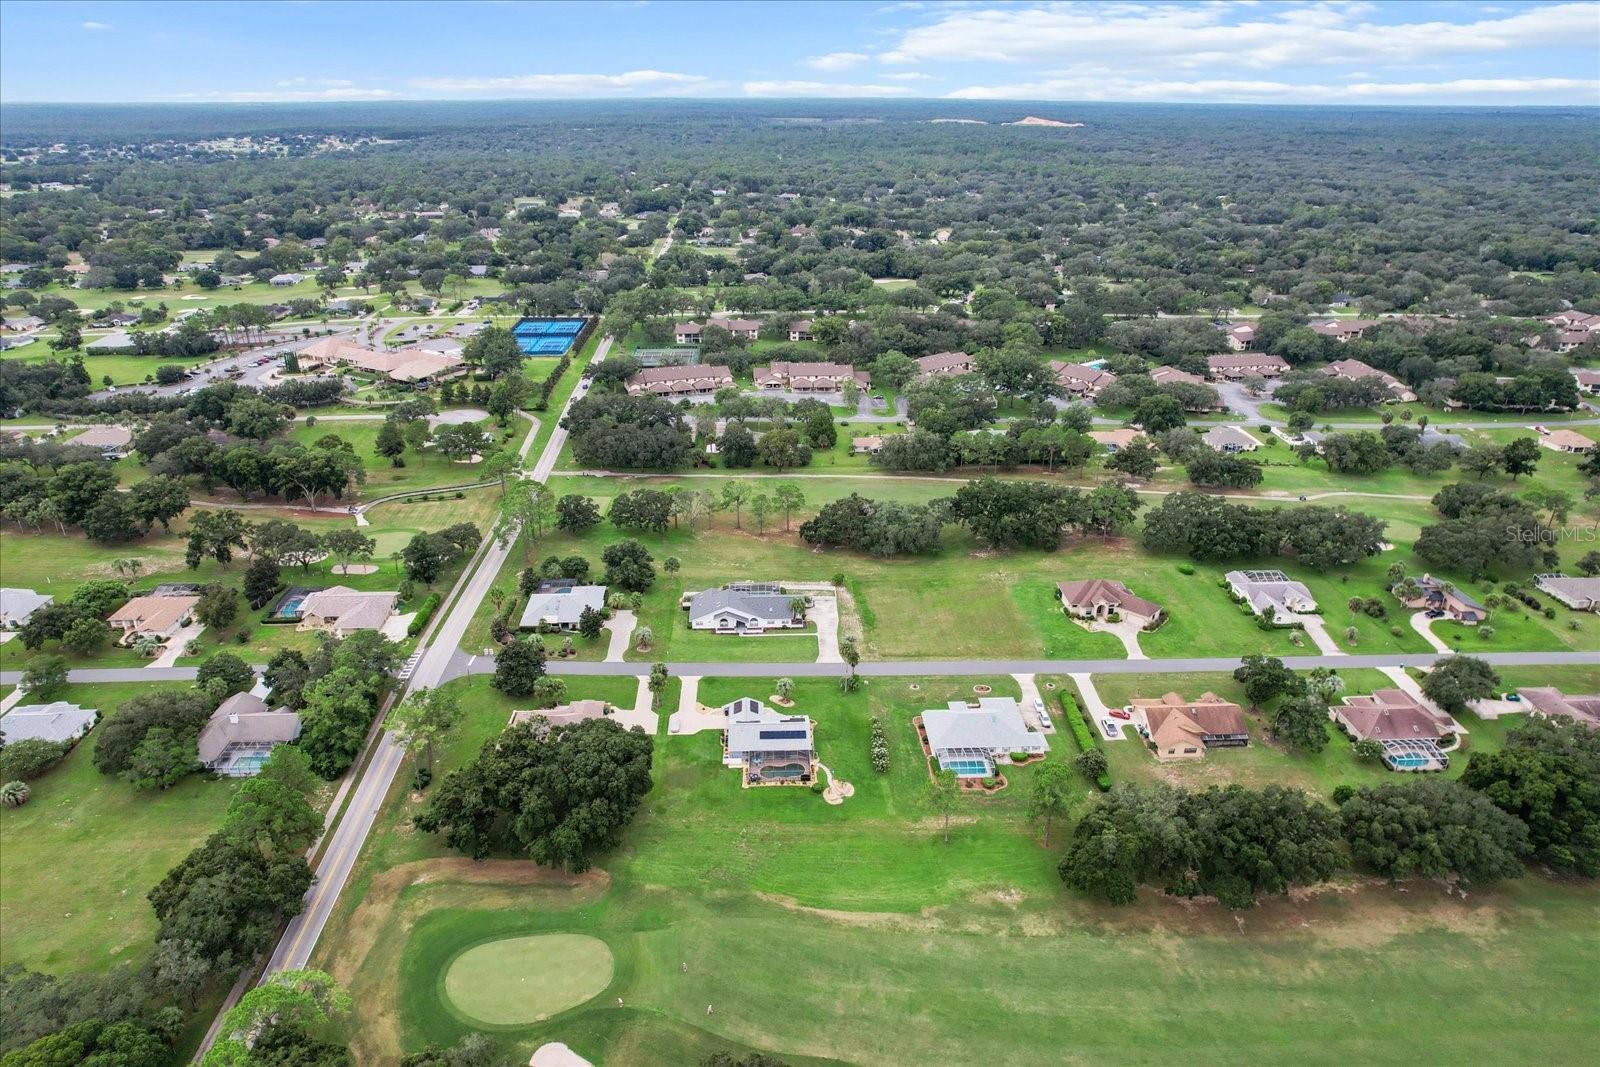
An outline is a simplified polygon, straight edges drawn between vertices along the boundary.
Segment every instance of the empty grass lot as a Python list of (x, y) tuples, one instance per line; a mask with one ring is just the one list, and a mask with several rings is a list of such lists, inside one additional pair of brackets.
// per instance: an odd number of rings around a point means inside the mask
[[(101, 969), (142, 958), (151, 948), (157, 924), (146, 895), (177, 862), (216, 829), (237, 783), (192, 775), (169, 790), (144, 792), (95, 770), (91, 754), (102, 728), (96, 726), (61, 764), (31, 783), (33, 796), (21, 809), (0, 809), (0, 965), (16, 964), (57, 974)], [(114, 685), (71, 685), (60, 697), (111, 716), (118, 705), (136, 695), (180, 687), (133, 683)]]

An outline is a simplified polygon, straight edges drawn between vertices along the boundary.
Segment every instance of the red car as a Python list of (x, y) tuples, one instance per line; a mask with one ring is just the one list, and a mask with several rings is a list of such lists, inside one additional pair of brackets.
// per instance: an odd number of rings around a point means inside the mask
[(1124, 720), (1131, 720), (1131, 713), (1124, 709), (1112, 709), (1108, 711), (1112, 717)]

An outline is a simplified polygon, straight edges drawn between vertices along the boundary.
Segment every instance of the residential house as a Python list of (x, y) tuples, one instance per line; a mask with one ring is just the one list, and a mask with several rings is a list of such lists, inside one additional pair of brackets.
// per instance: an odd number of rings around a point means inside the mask
[(133, 431), (124, 426), (92, 426), (62, 444), (94, 449), (105, 459), (121, 459), (128, 454), (128, 447), (133, 441)]
[(289, 287), (304, 282), (306, 275), (299, 273), (290, 272), (274, 275), (269, 280), (269, 285), (276, 287)]
[(546, 709), (512, 711), (507, 727), (517, 726), (539, 719), (547, 720), (553, 725), (564, 725), (601, 717), (611, 714), (613, 709), (605, 701), (594, 699), (583, 699)]
[(648, 394), (670, 398), (691, 397), (710, 397), (719, 389), (732, 387), (734, 383), (731, 373), (726, 366), (691, 365), (648, 367), (640, 370), (626, 381), (626, 391), (631, 395)]
[(940, 352), (915, 359), (920, 377), (965, 375), (973, 372), (975, 364), (973, 358), (965, 352)]
[(607, 587), (602, 585), (581, 585), (569, 580), (543, 581), (530, 597), (521, 618), (520, 627), (526, 630), (556, 630), (569, 633), (577, 632), (584, 610), (591, 610), (601, 613), (605, 611)]
[(1196, 701), (1188, 701), (1175, 692), (1169, 692), (1160, 698), (1133, 698), (1128, 710), (1152, 747), (1156, 758), (1163, 762), (1202, 759), (1210, 747), (1244, 747), (1248, 745), (1248, 733), (1242, 709), (1238, 705), (1207, 691)]
[(0, 589), (0, 629), (15, 630), (24, 626), (34, 613), (53, 601), (53, 596), (40, 594), (30, 589), (6, 587)]
[(300, 715), (286, 707), (272, 709), (258, 696), (246, 692), (234, 694), (219, 705), (199, 734), (197, 748), (199, 762), (208, 770), (224, 777), (252, 777), (258, 774), (276, 745), (291, 743), (299, 737), (302, 725)]
[(1589, 395), (1600, 395), (1600, 370), (1593, 370), (1578, 368), (1573, 368), (1571, 372), (1576, 380), (1579, 391)]
[(1081, 618), (1106, 621), (1115, 616), (1138, 622), (1142, 628), (1148, 628), (1160, 620), (1164, 613), (1159, 605), (1135, 595), (1120, 581), (1104, 579), (1089, 579), (1058, 583), (1057, 594), (1067, 614)]
[(1581, 329), (1566, 329), (1558, 332), (1553, 347), (1557, 353), (1568, 353), (1582, 345), (1596, 339), (1600, 335), (1592, 331)]
[(1071, 397), (1085, 399), (1093, 399), (1107, 386), (1116, 381), (1116, 375), (1084, 364), (1069, 363), (1061, 361), (1050, 361), (1049, 366), (1055, 372), (1058, 382)]
[(791, 342), (808, 342), (814, 339), (811, 332), (812, 320), (808, 319), (800, 319), (791, 324), (788, 331), (788, 337)]
[(1435, 771), (1447, 768), (1450, 760), (1441, 743), (1459, 732), (1459, 725), (1448, 716), (1435, 712), (1409, 693), (1397, 688), (1382, 688), (1369, 695), (1344, 696), (1341, 704), (1330, 708), (1333, 719), (1353, 741), (1375, 740), (1383, 747), (1383, 761), (1390, 769), (1400, 771)]
[(1045, 736), (1028, 728), (1017, 702), (1010, 697), (983, 697), (973, 701), (950, 701), (946, 709), (925, 710), (919, 718), (927, 749), (942, 771), (953, 772), (957, 778), (978, 779), (993, 777), (997, 763), (1009, 761), (1011, 753), (1042, 754), (1050, 749)]
[(1121, 428), (1113, 430), (1100, 430), (1090, 431), (1087, 436), (1103, 446), (1109, 453), (1114, 453), (1131, 445), (1133, 441), (1143, 436), (1142, 431), (1132, 428)]
[(1419, 579), (1407, 579), (1393, 586), (1392, 591), (1406, 608), (1425, 611), (1436, 617), (1446, 616), (1465, 625), (1475, 625), (1487, 618), (1488, 609), (1474, 599), (1449, 583), (1425, 574)]
[(98, 710), (84, 708), (66, 701), (55, 701), (47, 704), (18, 706), (0, 717), (0, 739), (7, 746), (26, 740), (40, 740), (56, 744), (76, 742), (89, 732), (98, 720)]
[(744, 784), (809, 784), (815, 776), (815, 754), (813, 724), (807, 716), (780, 714), (768, 708), (759, 700), (749, 697), (737, 699), (722, 708), (726, 716), (724, 765), (744, 769)]
[(118, 352), (132, 351), (137, 346), (132, 334), (121, 330), (112, 332), (88, 342), (83, 345), (84, 352), (95, 354), (102, 354)]
[(757, 388), (766, 391), (813, 392), (836, 393), (842, 391), (845, 382), (853, 381), (862, 389), (867, 388), (869, 380), (868, 372), (847, 365), (828, 362), (801, 362), (775, 361), (770, 366), (754, 368), (754, 381)]
[(1149, 371), (1149, 377), (1157, 386), (1177, 383), (1200, 385), (1206, 384), (1204, 378), (1171, 366), (1159, 366)]
[(1310, 323), (1311, 330), (1320, 336), (1332, 339), (1341, 344), (1346, 343), (1352, 339), (1361, 337), (1367, 330), (1378, 324), (1377, 320), (1363, 319), (1342, 319)]
[(734, 583), (720, 589), (701, 591), (686, 598), (690, 627), (696, 630), (712, 630), (719, 633), (758, 634), (770, 629), (802, 628), (807, 624), (804, 610), (796, 610), (794, 597), (786, 593), (775, 583)]
[(1596, 445), (1593, 440), (1575, 431), (1561, 428), (1555, 429), (1540, 428), (1540, 444), (1544, 447), (1558, 452), (1570, 454), (1586, 454), (1594, 450)]
[(398, 591), (363, 592), (344, 586), (336, 586), (306, 594), (300, 606), (299, 630), (325, 630), (341, 638), (362, 630), (381, 630), (395, 610), (399, 597)]
[(29, 315), (7, 318), (0, 320), (0, 327), (10, 332), (29, 332), (43, 328), (46, 324), (45, 320), (37, 316)]
[(1257, 328), (1254, 324), (1246, 323), (1229, 325), (1224, 330), (1225, 341), (1230, 350), (1237, 352), (1243, 352), (1251, 350), (1254, 346)]
[(1389, 401), (1406, 403), (1414, 401), (1418, 398), (1403, 382), (1388, 373), (1380, 371), (1358, 359), (1342, 359), (1331, 363), (1322, 368), (1321, 372), (1325, 375), (1353, 381), (1371, 377), (1379, 378), (1384, 384), (1389, 394)]
[(1532, 708), (1534, 713), (1553, 718), (1566, 718), (1580, 723), (1592, 729), (1600, 729), (1600, 694), (1566, 694), (1553, 687), (1518, 688), (1517, 692)]
[(1273, 617), (1290, 616), (1315, 612), (1318, 608), (1314, 597), (1303, 583), (1289, 579), (1283, 572), (1275, 570), (1257, 571), (1229, 571), (1224, 578), (1234, 596), (1246, 604), (1254, 614)]
[(120, 643), (129, 644), (137, 637), (151, 636), (161, 641), (169, 639), (191, 620), (193, 611), (200, 597), (191, 595), (153, 595), (135, 596), (106, 619), (110, 626), (123, 632)]
[(1245, 352), (1237, 354), (1207, 356), (1210, 377), (1214, 380), (1239, 380), (1254, 376), (1271, 379), (1279, 377), (1289, 369), (1287, 362), (1280, 356)]
[(1253, 451), (1261, 446), (1261, 442), (1247, 431), (1237, 426), (1224, 424), (1212, 427), (1200, 436), (1206, 445), (1219, 452), (1231, 454)]
[(1562, 574), (1550, 573), (1537, 575), (1535, 581), (1538, 588), (1573, 610), (1586, 611), (1600, 611), (1600, 577), (1574, 577)]
[(698, 344), (706, 327), (717, 327), (727, 331), (736, 339), (754, 341), (758, 339), (761, 324), (759, 320), (738, 318), (719, 318), (713, 317), (703, 325), (693, 321), (676, 324), (674, 328), (674, 339), (677, 344)]
[(876, 455), (881, 451), (884, 440), (883, 436), (865, 436), (852, 438), (852, 454), (861, 455), (861, 454)]
[(120, 328), (135, 325), (139, 322), (139, 315), (129, 312), (118, 312), (103, 315), (96, 318), (92, 324), (97, 327)]

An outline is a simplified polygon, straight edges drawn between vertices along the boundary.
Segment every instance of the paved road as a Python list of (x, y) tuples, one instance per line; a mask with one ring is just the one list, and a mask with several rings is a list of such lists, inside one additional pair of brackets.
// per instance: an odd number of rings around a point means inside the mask
[[(998, 674), (1143, 673), (1151, 674), (1232, 670), (1239, 665), (1239, 657), (1210, 658), (1061, 660), (911, 660), (861, 662), (857, 672), (865, 677), (938, 676), (990, 676)], [(840, 663), (678, 662), (668, 664), (671, 675), (705, 677), (837, 677), (846, 671)], [(1338, 668), (1427, 667), (1445, 656), (1437, 653), (1405, 654), (1311, 655), (1281, 657), (1287, 667), (1300, 670), (1322, 667)], [(196, 667), (80, 669), (71, 671), (68, 680), (79, 683), (194, 680)], [(1576, 651), (1469, 652), (1494, 666), (1595, 665), (1596, 654)], [(650, 662), (552, 661), (548, 664), (549, 673), (576, 676), (647, 676)], [(491, 657), (473, 656), (452, 647), (447, 655), (440, 650), (445, 662), (433, 685), (471, 674), (493, 673), (494, 665)], [(21, 671), (0, 671), (0, 684), (18, 684)]]
[[(944, 676), (992, 676), (1002, 674), (1102, 674), (1207, 672), (1230, 671), (1240, 664), (1240, 658), (1210, 657), (1143, 660), (1112, 659), (1080, 660), (909, 660), (861, 662), (857, 672), (865, 677)], [(680, 677), (836, 677), (845, 673), (844, 665), (827, 663), (679, 662), (668, 664), (670, 674)], [(1425, 667), (1444, 657), (1437, 653), (1399, 654), (1283, 656), (1285, 665), (1300, 670), (1322, 667), (1338, 668)], [(1594, 653), (1564, 652), (1485, 652), (1472, 654), (1496, 666), (1559, 665), (1593, 665)], [(550, 661), (549, 673), (573, 676), (647, 676), (650, 662)], [(444, 675), (444, 680), (494, 671), (493, 659), (457, 651)]]

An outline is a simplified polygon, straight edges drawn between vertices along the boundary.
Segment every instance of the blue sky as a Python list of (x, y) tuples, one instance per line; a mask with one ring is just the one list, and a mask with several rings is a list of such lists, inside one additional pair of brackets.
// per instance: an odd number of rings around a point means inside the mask
[(837, 97), (1373, 104), (1600, 104), (1600, 4), (1549, 2), (1213, 2), (1179, 3), (817, 2), (711, 3), (611, 0), (571, 3), (459, 1), (455, 3), (8, 1), (0, 6), (0, 99), (7, 101), (292, 101), (416, 99), (726, 97)]

